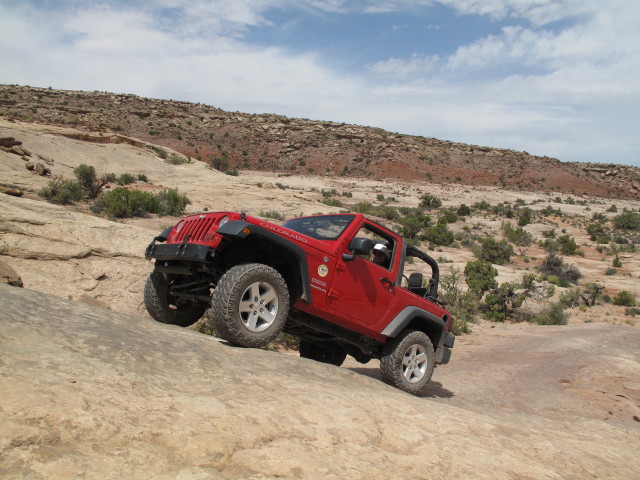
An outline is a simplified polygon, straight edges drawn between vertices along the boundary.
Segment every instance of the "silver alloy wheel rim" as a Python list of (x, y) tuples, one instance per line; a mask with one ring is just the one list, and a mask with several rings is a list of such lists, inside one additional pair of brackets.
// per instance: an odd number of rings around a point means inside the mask
[(250, 331), (256, 333), (264, 331), (272, 325), (276, 318), (278, 311), (278, 298), (275, 289), (269, 284), (265, 282), (255, 282), (248, 286), (244, 293), (242, 294), (238, 309), (241, 320), (246, 328)]
[(402, 363), (403, 375), (406, 381), (413, 384), (419, 382), (424, 376), (427, 370), (428, 360), (426, 349), (421, 344), (412, 344), (405, 352)]

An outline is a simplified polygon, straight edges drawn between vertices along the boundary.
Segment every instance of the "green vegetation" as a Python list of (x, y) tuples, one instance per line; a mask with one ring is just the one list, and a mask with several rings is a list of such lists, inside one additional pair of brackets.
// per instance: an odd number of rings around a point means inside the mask
[(518, 225), (522, 227), (527, 225), (531, 223), (532, 221), (533, 214), (533, 210), (527, 207), (523, 209), (519, 217), (518, 221)]
[(180, 194), (177, 189), (166, 189), (155, 195), (150, 193), (137, 190), (130, 190), (120, 187), (118, 187), (108, 192), (104, 193), (97, 198), (91, 208), (92, 212), (100, 214), (103, 213), (110, 218), (144, 217), (151, 213), (155, 214), (177, 216), (181, 215), (186, 207), (190, 202), (186, 195)]
[(284, 220), (285, 217), (283, 213), (281, 213), (274, 209), (266, 211), (261, 210), (259, 214), (259, 216), (266, 218), (269, 218), (277, 220)]
[(341, 207), (343, 206), (342, 202), (338, 199), (334, 198), (327, 198), (323, 199), (322, 203), (328, 206), (337, 207)]
[(438, 223), (434, 226), (425, 228), (420, 236), (421, 239), (429, 242), (435, 245), (444, 246), (448, 246), (454, 243), (455, 238), (453, 233), (447, 228), (446, 224)]
[(615, 228), (619, 229), (636, 231), (640, 231), (640, 214), (636, 212), (626, 210), (619, 215), (615, 216), (612, 221)]
[(484, 238), (480, 240), (480, 246), (474, 249), (474, 254), (478, 259), (487, 261), (499, 265), (509, 264), (510, 258), (514, 253), (513, 247), (508, 243), (504, 241), (497, 242), (494, 238)]
[(562, 287), (568, 287), (571, 283), (576, 284), (581, 276), (581, 274), (577, 267), (565, 264), (562, 258), (557, 256), (553, 252), (546, 257), (538, 268), (543, 278), (550, 282)]
[(539, 314), (534, 316), (531, 321), (539, 325), (566, 325), (568, 318), (568, 314), (564, 312), (564, 308), (562, 304), (558, 303), (548, 303)]
[(122, 186), (131, 184), (136, 182), (136, 177), (128, 173), (124, 173), (122, 174), (121, 174), (118, 180), (118, 184)]
[(81, 188), (89, 199), (96, 198), (100, 193), (102, 189), (109, 181), (110, 177), (104, 174), (99, 180), (97, 177), (96, 172), (94, 167), (83, 164), (80, 164), (74, 171), (77, 181)]
[(420, 207), (427, 209), (437, 209), (442, 205), (442, 201), (438, 197), (428, 194), (424, 194), (421, 198)]
[(463, 292), (461, 286), (461, 274), (458, 268), (451, 266), (450, 273), (441, 277), (440, 282), (441, 294), (442, 298), (446, 303), (447, 308), (452, 314), (454, 319), (453, 328), (453, 334), (457, 335), (472, 333), (469, 324), (475, 321), (475, 316), (478, 311), (478, 300), (474, 294), (469, 291)]
[(635, 306), (635, 296), (628, 291), (624, 290), (618, 293), (613, 299), (613, 304), (618, 306), (633, 307)]
[(71, 180), (67, 180), (60, 177), (55, 177), (48, 182), (47, 186), (43, 187), (38, 193), (40, 196), (53, 203), (65, 205), (80, 201), (84, 198), (84, 192), (78, 183)]
[(497, 287), (497, 282), (495, 279), (498, 273), (497, 271), (490, 262), (483, 260), (476, 260), (467, 263), (464, 272), (465, 280), (470, 290), (477, 298), (481, 298), (487, 291)]
[(503, 222), (502, 229), (506, 239), (510, 242), (517, 246), (522, 246), (524, 247), (529, 246), (533, 243), (533, 239), (531, 234), (527, 232), (521, 227), (514, 228), (510, 222)]

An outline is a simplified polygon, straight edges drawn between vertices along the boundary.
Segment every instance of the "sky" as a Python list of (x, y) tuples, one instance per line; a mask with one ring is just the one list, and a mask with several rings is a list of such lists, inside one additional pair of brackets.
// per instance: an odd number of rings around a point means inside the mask
[(0, 83), (69, 90), (103, 91), (201, 103), (231, 111), (272, 114), (377, 127), (393, 132), (514, 150), (571, 161), (640, 165), (640, 0), (100, 0), (0, 0)]

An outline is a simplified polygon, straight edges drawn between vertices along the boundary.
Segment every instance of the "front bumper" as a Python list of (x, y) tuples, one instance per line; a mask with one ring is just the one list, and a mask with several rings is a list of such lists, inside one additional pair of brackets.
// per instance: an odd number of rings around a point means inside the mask
[(156, 244), (154, 240), (145, 250), (145, 258), (166, 261), (176, 260), (183, 261), (191, 261), (205, 263), (209, 260), (212, 253), (211, 248), (206, 245), (185, 243), (175, 244)]

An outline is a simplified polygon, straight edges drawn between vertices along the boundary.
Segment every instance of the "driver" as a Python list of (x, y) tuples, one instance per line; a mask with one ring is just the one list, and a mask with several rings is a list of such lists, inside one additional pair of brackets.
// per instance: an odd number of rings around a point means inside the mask
[(387, 248), (384, 244), (379, 243), (374, 245), (372, 253), (372, 262), (383, 267), (388, 269), (390, 264), (390, 256), (389, 252)]

